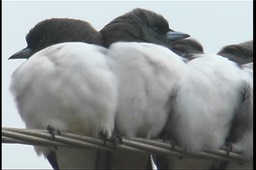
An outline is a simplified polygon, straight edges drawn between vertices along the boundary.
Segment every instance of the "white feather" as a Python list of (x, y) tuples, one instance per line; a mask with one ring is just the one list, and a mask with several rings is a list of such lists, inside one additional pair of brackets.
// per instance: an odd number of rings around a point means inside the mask
[(232, 148), (234, 152), (238, 152), (242, 153), (246, 157), (250, 159), (253, 159), (253, 63), (249, 63), (247, 64), (242, 65), (242, 68), (247, 75), (247, 82), (246, 80), (248, 90), (246, 95), (246, 99), (245, 100), (239, 109), (237, 114), (240, 114), (239, 118), (242, 119), (241, 124), (238, 126), (248, 127), (241, 131), (240, 132), (239, 136), (236, 142), (232, 143)]
[[(114, 120), (117, 101), (117, 83), (115, 78), (108, 65), (108, 61), (106, 55), (106, 49), (99, 46), (82, 43), (62, 43), (47, 48), (35, 54), (30, 58), (14, 72), (12, 76), (11, 89), (15, 97), (21, 118), (24, 120), (27, 128), (33, 128), (44, 129), (49, 125), (60, 130), (86, 135), (90, 135), (95, 137), (101, 132), (105, 133), (109, 139), (114, 128)], [(52, 148), (40, 147), (35, 147), (38, 154), (43, 153), (46, 157)], [(80, 165), (74, 163), (78, 160), (74, 159), (72, 165), (76, 166), (72, 168), (79, 168)], [(90, 150), (86, 155), (89, 157), (96, 157)], [(85, 168), (93, 168), (86, 163), (87, 158), (84, 158), (85, 163)], [(70, 153), (69, 151), (62, 148), (63, 152)], [(57, 154), (60, 158), (63, 154)]]
[(116, 43), (111, 45), (108, 54), (116, 63), (113, 67), (114, 72), (116, 72), (119, 83), (119, 102), (116, 115), (116, 121), (117, 131), (121, 134), (129, 138), (138, 137), (152, 138), (158, 136), (165, 124), (169, 113), (169, 111), (166, 105), (175, 83), (184, 73), (183, 72), (185, 65), (181, 58), (166, 48), (161, 46), (147, 43)]
[(228, 134), (230, 126), (230, 122), (238, 105), (240, 104), (241, 88), (243, 87), (244, 79), (244, 72), (234, 63), (218, 55), (203, 54), (187, 63), (187, 73), (179, 83), (175, 101), (172, 103), (173, 111), (169, 118), (167, 125), (167, 129), (172, 136), (177, 140), (179, 144), (186, 148), (187, 150), (192, 152), (205, 149), (217, 149), (223, 145)]
[[(86, 135), (97, 136), (99, 132), (105, 132), (109, 138), (114, 127), (114, 120), (117, 127), (117, 131), (127, 137), (143, 137), (150, 138), (158, 136), (162, 130), (169, 114), (169, 110), (166, 105), (175, 83), (182, 76), (185, 65), (181, 58), (166, 48), (161, 46), (145, 43), (120, 43), (112, 44), (108, 50), (101, 47), (84, 43), (64, 43), (51, 46), (35, 54), (26, 62), (15, 71), (12, 77), (11, 89), (16, 99), (20, 114), (25, 123), (28, 128), (37, 128), (44, 129), (49, 125), (61, 130)], [(35, 147), (38, 154), (43, 153), (46, 157), (50, 151), (54, 150), (57, 155), (58, 162), (61, 164), (62, 168), (68, 168), (74, 166), (74, 168), (92, 168), (96, 166), (93, 162), (96, 158), (96, 151), (90, 150), (73, 150), (62, 148), (55, 151), (54, 148), (44, 147)], [(84, 155), (85, 162), (80, 161), (79, 155)], [(145, 161), (149, 158), (145, 155)]]

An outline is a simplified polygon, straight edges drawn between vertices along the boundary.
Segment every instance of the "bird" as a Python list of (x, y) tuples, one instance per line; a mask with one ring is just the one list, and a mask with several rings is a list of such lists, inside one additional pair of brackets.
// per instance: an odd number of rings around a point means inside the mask
[[(155, 163), (159, 169), (186, 169), (190, 168), (199, 169), (206, 169), (211, 166), (212, 161), (208, 160), (204, 160), (189, 158), (184, 158), (180, 159), (179, 157), (156, 156), (154, 158)], [(182, 57), (185, 62), (188, 62), (193, 59), (196, 55), (197, 54), (204, 54), (203, 46), (195, 39), (193, 38), (185, 38), (187, 39), (183, 39), (172, 41), (170, 44), (170, 49), (178, 55)]]
[[(248, 73), (248, 82), (247, 87), (248, 89), (246, 93), (247, 97), (243, 103), (237, 111), (233, 119), (231, 128), (228, 136), (226, 141), (234, 152), (238, 152), (243, 154), (249, 160), (253, 158), (253, 100), (253, 44), (253, 40), (247, 41), (242, 43), (225, 46), (221, 50), (218, 54), (223, 56), (235, 62), (240, 66), (242, 70)], [(217, 160), (213, 162), (211, 169), (231, 169), (235, 167), (244, 168), (244, 166), (248, 166), (248, 164), (243, 165)]]
[[(168, 100), (169, 96), (172, 92), (172, 88), (176, 81), (182, 74), (182, 68), (184, 64), (180, 57), (164, 47), (148, 43), (120, 42), (110, 46), (108, 56), (114, 57), (118, 64), (115, 65), (114, 69), (118, 76), (119, 84), (119, 96), (118, 100), (119, 102), (116, 115), (116, 129), (119, 135), (123, 136), (130, 139), (137, 137), (149, 139), (157, 138), (159, 134), (164, 126), (168, 116), (168, 112), (169, 108), (164, 105)], [(138, 162), (138, 155), (131, 152), (116, 151), (112, 153), (113, 169), (121, 169), (126, 167), (135, 168), (146, 166), (149, 154), (140, 154), (140, 161)], [(126, 157), (130, 157), (129, 162), (137, 163), (137, 164), (126, 165), (119, 162), (124, 162)], [(130, 54), (127, 58), (126, 54)]]
[[(117, 42), (146, 42), (160, 45), (168, 48), (169, 42), (186, 38), (190, 36), (186, 33), (176, 32), (169, 28), (168, 21), (162, 16), (151, 11), (145, 9), (137, 8), (129, 12), (114, 19), (100, 30), (101, 35), (102, 34), (105, 47), (109, 47), (112, 43)], [(130, 127), (125, 131), (127, 131), (126, 136), (130, 137), (141, 136), (149, 138), (156, 135), (146, 134), (146, 132), (140, 133), (131, 132)], [(117, 127), (118, 131), (122, 131), (123, 128), (119, 128)], [(119, 77), (126, 77), (125, 73), (119, 72), (125, 75)], [(134, 58), (133, 63), (136, 58), (131, 56), (130, 58)], [(120, 119), (121, 121), (125, 121), (125, 119)], [(126, 94), (122, 96), (130, 95), (131, 94)], [(118, 124), (123, 125), (123, 123), (116, 123)], [(125, 93), (124, 90), (120, 92)], [(119, 115), (117, 112), (117, 117)], [(122, 54), (118, 54), (121, 56)], [(135, 127), (132, 128), (136, 129)]]
[(252, 40), (241, 43), (229, 45), (223, 47), (218, 53), (218, 54), (227, 58), (241, 65), (248, 63), (253, 62), (253, 40)]
[[(105, 47), (109, 47), (112, 43), (121, 41), (124, 42), (147, 42), (157, 44), (171, 49), (170, 44), (175, 41), (187, 38), (190, 34), (179, 32), (169, 28), (169, 23), (163, 16), (152, 11), (140, 8), (137, 8), (123, 15), (119, 16), (114, 19), (100, 30), (101, 35), (102, 34)], [(135, 156), (133, 152), (118, 150), (111, 154), (112, 160), (112, 164), (113, 168), (118, 169), (126, 168), (127, 169), (132, 169), (134, 168), (139, 169), (143, 168), (148, 161), (150, 162), (151, 157), (146, 154), (142, 154), (138, 153)], [(142, 134), (132, 132), (139, 128), (139, 127), (143, 130), (147, 131), (146, 127), (141, 128), (142, 121), (148, 118), (136, 116), (141, 119), (137, 121), (132, 121), (130, 122), (136, 126), (130, 126), (126, 118), (134, 119), (132, 114), (127, 111), (123, 112), (119, 111), (117, 114), (116, 125), (116, 130), (124, 136), (129, 138), (138, 137), (145, 137), (145, 134), (141, 135)], [(130, 107), (122, 103), (123, 107), (121, 108), (122, 110), (126, 109)], [(153, 122), (153, 115), (151, 119), (151, 125)], [(126, 93), (124, 90), (120, 93)], [(122, 96), (129, 95), (130, 94), (125, 94)], [(151, 110), (146, 112), (150, 112), (153, 114)], [(150, 135), (147, 137), (151, 138)]]
[[(98, 137), (102, 134), (111, 139), (112, 132), (114, 128), (114, 123), (115, 111), (117, 103), (117, 81), (115, 77), (108, 67), (105, 55), (106, 49), (100, 46), (83, 43), (75, 43), (73, 44), (58, 44), (55, 46), (51, 46), (38, 52), (33, 55), (12, 74), (11, 90), (15, 98), (20, 115), (25, 123), (27, 128), (43, 129), (50, 125), (59, 130), (88, 136)], [(91, 149), (76, 152), (77, 149), (57, 148), (35, 146), (36, 154), (43, 154), (44, 156), (52, 158), (52, 152), (56, 153), (57, 157), (58, 167), (52, 163), (53, 167), (57, 169), (76, 168), (86, 168), (93, 169), (96, 165), (91, 160), (96, 158), (96, 151)], [(72, 162), (67, 159), (73, 157)]]
[(248, 90), (245, 92), (246, 98), (238, 110), (236, 116), (233, 120), (233, 127), (232, 127), (228, 137), (227, 140), (231, 145), (233, 151), (236, 152), (240, 153), (246, 157), (247, 158), (251, 160), (253, 159), (253, 67), (252, 69), (253, 63), (248, 63), (250, 64), (246, 64), (242, 65), (242, 69), (247, 73), (248, 73), (248, 82), (247, 86)]
[[(175, 54), (166, 48), (147, 43), (120, 43), (113, 46), (116, 50), (110, 54), (109, 56), (115, 57), (115, 60), (119, 60), (120, 66), (116, 65), (115, 69), (118, 75), (120, 81), (119, 85), (121, 86), (119, 93), (119, 103), (116, 115), (116, 125), (119, 133), (129, 138), (140, 137), (149, 139), (151, 138), (158, 137), (164, 123), (163, 123), (167, 117), (166, 112), (169, 110), (165, 106), (165, 104), (177, 79), (181, 77), (183, 73), (184, 62), (182, 61), (181, 57)], [(131, 52), (128, 58), (124, 52)], [(138, 56), (146, 56), (145, 58), (141, 57), (135, 58)], [(132, 48), (134, 52), (129, 51)], [(132, 89), (131, 87), (136, 87), (136, 89)], [(158, 117), (154, 116), (156, 113)], [(155, 79), (151, 78), (155, 76)], [(154, 117), (154, 119), (150, 118)]]
[[(90, 44), (105, 46), (102, 42), (102, 35), (98, 32), (87, 22), (81, 20), (77, 20), (66, 18), (51, 18), (43, 21), (39, 23), (33, 28), (29, 32), (26, 37), (27, 47), (11, 56), (10, 59), (27, 58), (34, 58), (34, 55), (39, 56), (43, 53), (37, 54), (37, 53), (43, 50), (47, 52), (52, 50), (48, 50), (48, 48), (55, 44), (66, 42), (82, 42)], [(70, 167), (73, 168), (81, 168), (87, 167), (89, 166), (83, 164), (88, 163), (82, 161), (91, 154), (91, 159), (87, 161), (91, 161), (103, 153), (97, 154), (92, 150), (88, 153), (78, 150), (67, 149), (67, 151), (64, 149), (58, 149), (58, 151), (52, 150), (49, 152), (47, 151), (43, 152), (44, 155), (55, 169)], [(12, 91), (16, 91), (19, 89), (14, 85), (17, 84), (14, 80), (18, 80), (17, 76), (13, 76), (12, 84)], [(27, 127), (36, 128), (33, 126), (29, 126), (34, 122), (23, 118)], [(14, 92), (14, 96), (16, 96), (16, 102), (19, 103), (20, 107), (25, 104), (21, 100), (17, 98), (17, 92)], [(177, 34), (179, 38), (185, 38), (189, 35), (185, 35), (178, 32)], [(162, 23), (157, 20), (157, 14), (151, 22)], [(135, 39), (132, 41), (143, 41), (143, 37), (137, 37), (139, 39)], [(167, 38), (162, 39), (168, 39), (172, 36), (166, 33), (165, 35)], [(77, 133), (80, 133), (80, 130), (83, 131), (82, 129), (77, 129)], [(174, 36), (177, 32), (171, 31)], [(153, 41), (153, 38), (151, 43), (159, 43)], [(53, 56), (58, 54), (56, 51)], [(140, 9), (145, 13), (145, 10)], [(168, 32), (171, 29), (167, 28)], [(65, 151), (67, 153), (60, 153)], [(104, 37), (107, 37), (106, 33)], [(39, 128), (45, 128), (44, 126)], [(146, 155), (142, 155), (143, 158)], [(116, 160), (111, 162), (117, 162)], [(95, 167), (93, 166), (89, 167), (91, 168)], [(69, 59), (72, 60), (71, 56)], [(101, 51), (106, 51), (105, 49)], [(47, 55), (46, 57), (51, 57)], [(115, 41), (119, 41), (118, 39)], [(26, 77), (26, 75), (22, 75)], [(27, 63), (24, 64), (28, 65)]]
[(177, 83), (177, 92), (170, 102), (171, 109), (164, 132), (167, 135), (179, 145), (185, 148), (185, 152), (194, 153), (199, 151), (217, 149), (223, 146), (232, 126), (232, 120), (235, 115), (236, 111), (246, 98), (245, 91), (248, 91), (247, 87), (248, 81), (247, 76), (243, 70), (235, 63), (221, 56), (214, 54), (196, 54), (195, 58), (187, 63), (187, 70), (183, 76), (183, 79)]
[[(58, 43), (67, 42), (85, 42), (89, 44), (102, 45), (102, 37), (100, 33), (95, 29), (87, 22), (82, 20), (67, 18), (50, 18), (42, 21), (38, 23), (32, 28), (30, 30), (26, 36), (27, 47), (19, 51), (10, 57), (10, 59), (16, 59), (29, 58), (38, 52), (50, 46)], [(59, 148), (58, 151), (52, 149), (49, 151), (44, 151), (43, 154), (47, 159), (51, 165), (54, 169), (71, 168), (93, 168), (92, 162), (94, 157), (96, 160), (97, 154), (94, 150), (87, 150), (81, 151), (77, 149), (63, 148)], [(33, 120), (29, 120), (22, 118), (25, 122), (27, 128), (36, 128), (37, 122)], [(39, 147), (35, 146), (35, 150), (39, 153)], [(87, 161), (83, 161), (88, 157), (92, 158)], [(17, 99), (17, 103), (22, 103), (22, 101)], [(40, 115), (40, 113), (35, 112), (34, 115)], [(25, 113), (19, 111), (20, 115)], [(24, 79), (29, 76), (24, 75)], [(19, 95), (15, 94), (13, 95), (17, 97)], [(43, 119), (38, 121), (47, 121)], [(45, 129), (46, 126), (42, 127), (39, 127)], [(25, 85), (29, 87), (29, 84)], [(58, 115), (61, 116), (61, 114)]]
[[(205, 120), (207, 126), (203, 126), (201, 131), (207, 131), (207, 127), (211, 125), (210, 119), (211, 121), (210, 114), (214, 115), (212, 110), (208, 113), (209, 119), (197, 117), (192, 113), (197, 114), (200, 116), (200, 112), (196, 113), (195, 110), (201, 107), (200, 104), (192, 105), (193, 102), (197, 102), (197, 98), (204, 95), (206, 100), (212, 96), (207, 97), (209, 92), (217, 87), (222, 87), (222, 85), (214, 87), (210, 87), (213, 85), (214, 78), (211, 78), (213, 74), (206, 69), (212, 69), (215, 73), (216, 82), (219, 83), (226, 84), (225, 82), (221, 82), (223, 77), (227, 80), (232, 82), (232, 78), (229, 78), (229, 75), (222, 76), (220, 71), (229, 72), (229, 67), (231, 70), (240, 72), (237, 76), (241, 75), (240, 76), (241, 82), (244, 82), (240, 91), (241, 95), (237, 94), (238, 103), (238, 107), (236, 109), (234, 103), (232, 107), (235, 108), (232, 115), (228, 118), (232, 120), (230, 120), (229, 127), (230, 131), (223, 133), (221, 138), (222, 144), (217, 144), (221, 146), (227, 141), (237, 141), (238, 144), (235, 145), (236, 149), (232, 149), (242, 152), (240, 151), (244, 150), (246, 156), (252, 157), (253, 144), (252, 143), (252, 132), (253, 100), (253, 91), (252, 93), (253, 86), (252, 77), (253, 73), (252, 66), (253, 68), (253, 63), (244, 64), (248, 58), (252, 58), (253, 54), (252, 41), (249, 41), (245, 43), (241, 43), (241, 47), (239, 47), (240, 44), (233, 46), (239, 49), (229, 52), (232, 54), (226, 54), (221, 57), (219, 52), (216, 58), (209, 58), (210, 55), (204, 53), (199, 43), (195, 43), (195, 41), (188, 39), (183, 40), (178, 40), (173, 43), (173, 51), (182, 56), (187, 58), (188, 54), (192, 57), (187, 61), (188, 67), (191, 67), (194, 71), (188, 71), (190, 79), (192, 79), (192, 83), (188, 80), (181, 83), (177, 89), (184, 86), (189, 85), (193, 87), (193, 82), (198, 86), (191, 90), (190, 87), (185, 87), (184, 96), (185, 100), (179, 105), (184, 107), (185, 111), (177, 113), (176, 109), (176, 104), (183, 100), (183, 99), (178, 97), (182, 91), (177, 90), (179, 94), (175, 94), (178, 99), (174, 99), (173, 105), (173, 110), (170, 114), (169, 120), (167, 123), (167, 132), (172, 133), (177, 133), (173, 136), (181, 136), (178, 144), (182, 143), (182, 140), (186, 142), (182, 144), (187, 149), (192, 148), (192, 152), (195, 152), (195, 148), (202, 150), (202, 148), (207, 149), (212, 147), (195, 146), (200, 144), (200, 140), (198, 140), (198, 137), (192, 139), (192, 135), (197, 135), (196, 131), (190, 135), (190, 137), (185, 138), (180, 130), (181, 127), (180, 122), (186, 124), (184, 123), (191, 122), (190, 126), (184, 131), (189, 131), (186, 133), (191, 133), (190, 130), (198, 126), (198, 122)], [(224, 169), (227, 165), (227, 161), (214, 161), (214, 163), (210, 160), (201, 160), (186, 158), (181, 159), (174, 157), (169, 157), (157, 156), (155, 161), (159, 169), (169, 169), (187, 168), (220, 169)], [(194, 98), (190, 100), (186, 99), (185, 95), (189, 96), (190, 92), (196, 91), (197, 88), (202, 91), (195, 94)], [(212, 104), (207, 100), (202, 102), (202, 108), (207, 111), (207, 106)], [(214, 70), (223, 64), (230, 66), (226, 68), (220, 68), (217, 75)], [(187, 122), (181, 122), (186, 120), (179, 117), (183, 116), (185, 118), (190, 116), (184, 116), (183, 113), (191, 114), (190, 120), (188, 117)], [(235, 164), (228, 168), (234, 168), (241, 167), (241, 165)], [(210, 85), (204, 87), (204, 81), (209, 81)], [(216, 89), (216, 95), (218, 95), (223, 92), (223, 91)], [(188, 105), (194, 107), (191, 111), (186, 106)], [(194, 76), (198, 74), (198, 80), (191, 78)], [(217, 57), (221, 59), (218, 67), (217, 62)], [(245, 164), (242, 168), (250, 167), (251, 165)], [(221, 128), (226, 129), (222, 126), (226, 124), (217, 124)], [(205, 142), (206, 144), (210, 144), (215, 141), (213, 140), (209, 142)], [(235, 53), (239, 50), (247, 53)], [(201, 75), (201, 72), (205, 69), (205, 75)], [(195, 63), (193, 67), (189, 66), (191, 63)], [(249, 74), (247, 75), (241, 72), (246, 71)], [(242, 99), (239, 103), (239, 96), (242, 96)], [(179, 126), (174, 126), (173, 122), (177, 123)], [(218, 116), (214, 118), (218, 121)], [(240, 50), (240, 49), (246, 48), (246, 50)], [(240, 56), (243, 54), (249, 56)], [(203, 59), (199, 59), (202, 57), (207, 57)], [(207, 116), (207, 112), (206, 112), (204, 116)], [(209, 65), (205, 66), (206, 62)], [(221, 101), (221, 96), (220, 99), (216, 101)], [(236, 56), (232, 58), (229, 56)], [(234, 61), (241, 61), (238, 63)], [(204, 93), (203, 87), (206, 91)], [(218, 106), (217, 102), (214, 104)], [(195, 75), (195, 71), (198, 73)], [(209, 77), (207, 79), (207, 73)], [(209, 105), (205, 104), (209, 102)], [(196, 117), (192, 120), (192, 117)], [(181, 121), (177, 121), (178, 118)], [(198, 82), (200, 79), (201, 83)], [(227, 123), (228, 119), (225, 120)], [(198, 62), (201, 60), (200, 64)], [(186, 104), (184, 101), (188, 102)], [(166, 132), (164, 130), (164, 135)], [(231, 59), (233, 63), (230, 61)], [(193, 75), (190, 73), (194, 73)], [(216, 135), (218, 134), (216, 131)], [(217, 147), (213, 147), (216, 149)], [(205, 93), (206, 95), (202, 94)]]
[[(241, 43), (226, 46), (218, 53), (220, 54), (227, 58), (228, 58), (233, 61), (240, 65), (241, 69), (248, 74), (248, 85), (247, 83), (248, 90), (246, 94), (247, 96), (246, 100), (244, 101), (242, 106), (241, 106), (237, 112), (236, 116), (233, 121), (233, 128), (231, 128), (231, 131), (227, 140), (228, 142), (235, 143), (233, 147), (234, 150), (241, 152), (247, 157), (251, 159), (252, 159), (253, 155), (252, 150), (253, 152), (253, 145), (252, 141), (253, 133), (252, 135), (253, 127), (253, 40), (252, 40)], [(241, 139), (241, 136), (246, 136), (242, 133), (249, 133), (247, 137)], [(243, 145), (241, 146), (236, 146), (238, 145)]]
[[(247, 74), (248, 72), (248, 80), (247, 89), (245, 92), (246, 98), (237, 110), (235, 116), (234, 116), (232, 121), (232, 125), (230, 129), (229, 134), (226, 140), (226, 142), (229, 148), (228, 150), (230, 150), (237, 153), (242, 154), (246, 159), (251, 160), (253, 159), (253, 72), (252, 68), (250, 68), (253, 63), (248, 63), (250, 64), (246, 64), (242, 65), (242, 70), (244, 70)], [(244, 169), (253, 167), (251, 162), (232, 162), (216, 160), (212, 163), (211, 170), (224, 169), (232, 169), (237, 168)]]
[(193, 38), (185, 38), (187, 39), (182, 39), (174, 41), (171, 42), (170, 47), (172, 51), (181, 56), (189, 60), (193, 59), (194, 54), (203, 54), (204, 52), (203, 47), (198, 41)]

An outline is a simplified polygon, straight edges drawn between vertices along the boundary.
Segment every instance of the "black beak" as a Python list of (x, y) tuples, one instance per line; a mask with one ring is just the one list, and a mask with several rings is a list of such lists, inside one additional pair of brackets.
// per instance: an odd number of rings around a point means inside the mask
[(12, 55), (12, 56), (8, 58), (10, 59), (22, 59), (26, 58), (27, 59), (33, 54), (31, 49), (27, 47), (28, 48), (25, 48)]
[(167, 40), (168, 38), (170, 41), (174, 41), (184, 39), (188, 37), (190, 37), (190, 35), (185, 33), (174, 31), (170, 31), (166, 33)]

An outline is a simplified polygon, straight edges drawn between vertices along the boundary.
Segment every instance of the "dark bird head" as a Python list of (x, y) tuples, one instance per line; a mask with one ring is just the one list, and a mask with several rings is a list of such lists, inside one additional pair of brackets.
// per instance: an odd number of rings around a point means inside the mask
[(169, 27), (168, 21), (162, 16), (151, 11), (143, 9), (137, 8), (123, 15), (118, 17), (105, 26), (101, 31), (103, 38), (104, 42), (104, 46), (108, 47), (111, 44), (118, 41), (133, 42), (145, 42), (157, 44), (169, 47), (169, 41), (172, 41), (189, 37), (189, 35), (184, 33), (172, 31)]
[(190, 60), (193, 59), (193, 55), (196, 54), (202, 54), (204, 53), (202, 45), (197, 41), (194, 39), (189, 38), (187, 39), (178, 40), (173, 42), (172, 41), (171, 48), (172, 46), (172, 51), (181, 56)]
[(229, 59), (230, 60), (235, 62), (241, 65), (248, 63), (253, 62), (253, 40), (242, 43), (230, 45), (223, 47), (218, 53), (218, 55), (220, 55)]
[(33, 27), (29, 32), (26, 37), (27, 47), (11, 56), (9, 59), (25, 58), (29, 58), (31, 56), (35, 53), (45, 48), (54, 44), (65, 42), (86, 42), (86, 43), (102, 45), (102, 38), (100, 33), (96, 30), (87, 22), (81, 20), (62, 18), (54, 18), (52, 19), (48, 19), (40, 22)]

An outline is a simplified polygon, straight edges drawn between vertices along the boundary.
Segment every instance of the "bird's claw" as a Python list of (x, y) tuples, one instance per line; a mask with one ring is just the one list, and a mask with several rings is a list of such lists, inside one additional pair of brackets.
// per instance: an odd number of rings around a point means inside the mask
[[(50, 125), (48, 125), (47, 128), (46, 128), (50, 135), (51, 133), (53, 141), (55, 138), (56, 133), (57, 135), (61, 135), (61, 134), (60, 130), (55, 128)], [(57, 151), (57, 146), (55, 146), (54, 147)]]
[(176, 146), (177, 142), (173, 140), (170, 141), (171, 147), (171, 151), (174, 151)]
[(106, 134), (102, 132), (100, 132), (99, 135), (102, 140), (103, 138), (103, 143), (104, 141), (103, 145), (105, 146), (108, 139), (107, 134)]
[(114, 148), (116, 149), (117, 145), (121, 145), (123, 143), (122, 138), (118, 133), (114, 131), (112, 134), (112, 136), (110, 140), (110, 142), (114, 144)]
[(163, 138), (163, 142), (166, 142), (168, 140), (169, 136), (170, 135), (164, 135)]
[(102, 133), (100, 135), (104, 142), (103, 146), (104, 145), (105, 146), (107, 142), (107, 141), (113, 144), (115, 149), (116, 149), (117, 145), (119, 144), (119, 145), (123, 143), (122, 138), (117, 132), (113, 132), (111, 138), (109, 139), (106, 137), (108, 136)]
[(227, 152), (226, 156), (229, 156), (229, 153), (232, 152), (233, 148), (232, 147), (232, 143), (228, 142), (227, 141), (224, 147), (226, 149), (223, 149)]
[(46, 129), (47, 129), (48, 132), (52, 135), (52, 139), (56, 139), (55, 138), (56, 133), (57, 135), (61, 135), (61, 134), (60, 130), (55, 128), (50, 125), (48, 125)]
[(174, 151), (175, 147), (177, 143), (174, 139), (173, 141), (172, 138), (168, 135), (164, 135), (162, 139), (163, 139), (163, 142), (166, 142), (168, 139), (170, 141), (171, 149), (171, 151)]

